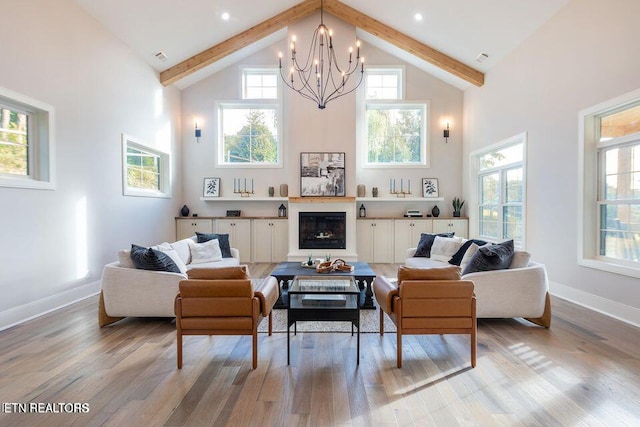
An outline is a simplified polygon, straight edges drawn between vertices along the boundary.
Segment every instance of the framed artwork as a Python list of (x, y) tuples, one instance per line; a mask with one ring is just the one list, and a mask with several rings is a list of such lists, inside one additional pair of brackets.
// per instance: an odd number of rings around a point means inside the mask
[(203, 193), (203, 197), (220, 197), (220, 178), (204, 178)]
[(301, 154), (300, 163), (300, 174), (301, 180), (300, 193), (302, 197), (343, 197), (346, 195), (345, 188), (345, 152), (306, 152)]
[(423, 178), (422, 181), (423, 197), (430, 198), (439, 197), (438, 182), (438, 178)]

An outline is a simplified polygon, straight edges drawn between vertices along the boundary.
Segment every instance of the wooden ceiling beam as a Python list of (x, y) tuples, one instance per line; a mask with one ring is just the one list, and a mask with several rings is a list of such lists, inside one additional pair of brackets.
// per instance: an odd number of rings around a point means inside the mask
[(160, 81), (162, 85), (167, 86), (215, 62), (289, 25), (290, 23), (295, 22), (319, 10), (321, 5), (320, 0), (306, 0), (267, 20), (251, 28), (187, 59), (176, 65), (165, 70), (160, 73)]
[(456, 76), (477, 86), (482, 86), (484, 83), (484, 74), (449, 56), (414, 39), (364, 14), (337, 0), (324, 0), (324, 4), (323, 9), (327, 12), (344, 21), (376, 36)]

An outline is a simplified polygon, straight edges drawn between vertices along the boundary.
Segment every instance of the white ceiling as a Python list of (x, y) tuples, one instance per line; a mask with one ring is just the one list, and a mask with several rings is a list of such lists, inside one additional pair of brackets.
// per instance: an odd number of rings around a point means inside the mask
[[(478, 70), (486, 72), (556, 13), (568, 0), (343, 0), (344, 3)], [(273, 16), (297, 4), (303, 0), (184, 0), (74, 0), (159, 72), (164, 70)], [(360, 30), (359, 37), (389, 52), (462, 89), (470, 85), (466, 82), (424, 62)], [(285, 33), (281, 31), (263, 41), (247, 48), (176, 83), (178, 87), (182, 88), (210, 75), (233, 62), (284, 37)], [(482, 64), (475, 61), (476, 56), (482, 52), (488, 53), (489, 59)], [(161, 50), (169, 57), (165, 62), (158, 61), (154, 55)], [(228, 12), (232, 18), (227, 21), (221, 19), (222, 12)], [(418, 23), (413, 18), (416, 13), (421, 13), (424, 19)]]

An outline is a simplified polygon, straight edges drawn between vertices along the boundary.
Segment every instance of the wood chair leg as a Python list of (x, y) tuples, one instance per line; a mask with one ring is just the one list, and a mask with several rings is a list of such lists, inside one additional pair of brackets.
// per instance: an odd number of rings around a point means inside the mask
[(258, 344), (257, 330), (255, 327), (252, 336), (252, 365), (253, 369), (257, 369), (257, 356), (258, 348), (257, 350)]
[(403, 314), (402, 307), (402, 301), (396, 297), (395, 302), (394, 309), (396, 318), (397, 340), (397, 367), (402, 369), (402, 312)]
[(545, 306), (543, 314), (540, 318), (524, 318), (533, 323), (546, 328), (550, 328), (551, 318), (551, 309), (550, 294), (547, 292), (545, 300)]
[(268, 335), (271, 336), (272, 336), (272, 315), (273, 311), (272, 310), (269, 312), (268, 319)]
[(384, 313), (382, 309), (383, 308), (379, 308), (380, 316), (380, 335), (383, 336), (384, 334)]
[(397, 327), (397, 366), (398, 368), (402, 368), (402, 336), (401, 329)]
[(101, 328), (124, 318), (125, 317), (115, 317), (109, 316), (106, 312), (104, 301), (103, 292), (101, 291), (99, 300), (98, 315), (98, 319), (99, 327)]
[(476, 368), (477, 348), (477, 328), (475, 323), (472, 329), (470, 342), (471, 340), (470, 346), (471, 344), (471, 364), (472, 368)]
[(182, 362), (183, 364), (182, 355), (182, 336), (179, 330), (177, 333), (177, 368), (180, 369), (182, 368)]

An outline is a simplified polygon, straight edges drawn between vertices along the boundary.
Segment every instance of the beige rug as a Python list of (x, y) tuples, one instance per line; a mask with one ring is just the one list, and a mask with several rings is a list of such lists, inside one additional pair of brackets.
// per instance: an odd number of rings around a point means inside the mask
[[(351, 333), (351, 323), (347, 322), (340, 322), (328, 321), (326, 322), (298, 322), (297, 327), (297, 332), (340, 332)], [(361, 332), (366, 333), (379, 333), (379, 309), (373, 310), (360, 310), (360, 320)], [(287, 331), (286, 327), (287, 309), (273, 309), (273, 332), (282, 333)], [(384, 327), (385, 332), (395, 332), (396, 328), (392, 321), (385, 314), (384, 319)], [(264, 319), (259, 326), (259, 332), (266, 332), (268, 327), (267, 319)], [(293, 332), (293, 325), (290, 330)]]

